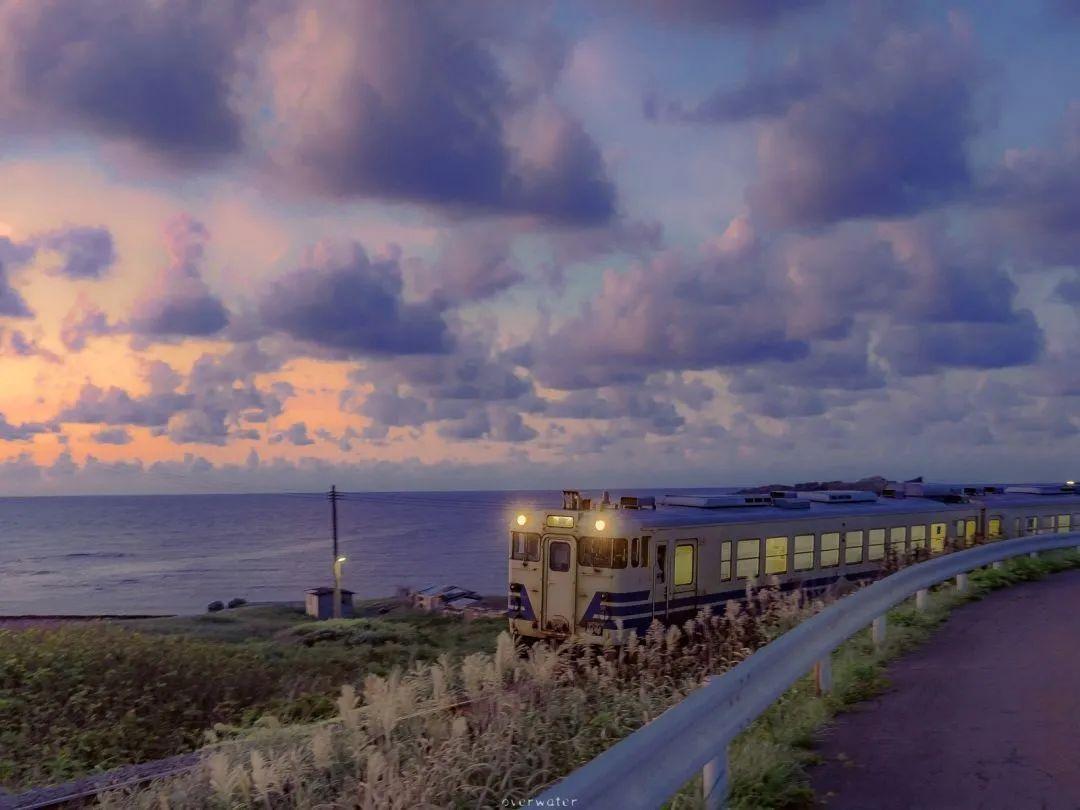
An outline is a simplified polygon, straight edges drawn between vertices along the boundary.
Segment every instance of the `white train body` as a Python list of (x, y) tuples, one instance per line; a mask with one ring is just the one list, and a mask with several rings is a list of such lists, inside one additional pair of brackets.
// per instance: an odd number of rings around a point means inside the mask
[(1072, 486), (980, 487), (910, 484), (885, 490), (894, 498), (859, 492), (774, 493), (770, 495), (694, 495), (623, 499), (617, 504), (594, 504), (567, 490), (562, 509), (518, 511), (510, 520), (509, 603), (510, 628), (522, 637), (563, 639), (572, 636), (588, 642), (623, 639), (628, 631), (643, 632), (655, 619), (667, 623), (685, 621), (707, 605), (719, 612), (727, 600), (744, 598), (747, 585), (778, 581), (781, 588), (817, 591), (839, 581), (857, 582), (876, 577), (886, 559), (914, 554), (934, 555), (975, 544), (1046, 532), (1080, 530), (1080, 494)]

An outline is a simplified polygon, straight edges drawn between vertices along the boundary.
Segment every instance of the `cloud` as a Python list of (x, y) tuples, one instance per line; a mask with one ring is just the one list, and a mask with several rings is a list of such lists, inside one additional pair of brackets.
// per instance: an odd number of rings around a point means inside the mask
[(490, 227), (454, 228), (450, 236), (443, 238), (437, 249), (439, 256), (434, 263), (416, 259), (405, 262), (403, 270), (419, 298), (436, 298), (449, 304), (469, 303), (486, 299), (498, 294), (523, 281), (525, 274), (513, 257), (511, 247), (512, 236), (504, 230)]
[(361, 246), (355, 244), (336, 246), (320, 244), (310, 251), (303, 265), (272, 282), (259, 303), (258, 312), (262, 324), (297, 339), (346, 356), (375, 356), (441, 353), (450, 349), (450, 340), (440, 305), (429, 303), (412, 303), (404, 300), (401, 268), (396, 258), (372, 261)]
[(537, 431), (525, 423), (520, 413), (502, 406), (489, 405), (481, 408), (471, 408), (462, 419), (448, 421), (439, 427), (438, 432), (442, 437), (458, 441), (488, 440), (513, 443), (527, 442), (539, 435)]
[(977, 130), (973, 101), (981, 76), (969, 33), (960, 18), (953, 16), (947, 29), (927, 25), (919, 28), (872, 14), (858, 19), (842, 40), (821, 51), (808, 51), (772, 72), (756, 71), (742, 86), (721, 89), (693, 108), (657, 99), (646, 103), (646, 112), (654, 118), (724, 123), (763, 118), (758, 141), (759, 177), (746, 194), (756, 219), (785, 227), (819, 226), (851, 218), (906, 215), (971, 193), (967, 146)]
[[(762, 290), (750, 263), (732, 262), (719, 257), (693, 261), (670, 251), (625, 272), (605, 271), (600, 292), (582, 305), (579, 313), (534, 338), (532, 373), (544, 385), (567, 389), (640, 382), (650, 374), (660, 371), (731, 367), (778, 359), (797, 359), (809, 351), (805, 342), (789, 337), (785, 317)], [(749, 286), (739, 283), (740, 276), (752, 281)]]
[(65, 315), (61, 323), (60, 340), (71, 353), (83, 350), (90, 338), (120, 333), (126, 328), (121, 324), (111, 323), (103, 310), (83, 293), (80, 293), (74, 305)]
[(200, 161), (237, 150), (242, 142), (241, 123), (233, 108), (231, 83), (236, 67), (237, 47), (248, 3), (231, 0), (209, 3), (190, 0), (122, 6), (108, 0), (85, 0), (76, 4), (55, 0), (26, 3), (3, 0), (0, 9), (0, 118), (32, 131), (67, 128), (130, 141), (172, 161)]
[(116, 257), (112, 236), (108, 229), (97, 227), (71, 227), (54, 231), (37, 238), (35, 242), (42, 249), (56, 251), (62, 254), (64, 260), (57, 272), (70, 279), (98, 279), (115, 263)]
[(104, 389), (88, 382), (82, 388), (75, 403), (61, 410), (57, 418), (58, 422), (116, 425), (133, 425), (151, 427), (164, 427), (173, 415), (189, 406), (193, 400), (190, 396), (167, 390), (153, 391), (145, 396), (133, 396), (125, 390), (114, 386)]
[(136, 303), (130, 317), (128, 325), (131, 331), (148, 339), (187, 337), (207, 337), (218, 333), (228, 325), (231, 316), (221, 300), (211, 292), (202, 277), (200, 267), (204, 257), (209, 234), (204, 225), (191, 217), (184, 215), (171, 220), (165, 228), (165, 238), (170, 260), (159, 273), (151, 286)]
[[(983, 191), (985, 202), (993, 208), (987, 229), (988, 236), (1016, 255), (1039, 262), (1080, 266), (1080, 230), (1076, 227), (1080, 219), (1080, 101), (1072, 101), (1068, 107), (1061, 126), (1059, 143), (1053, 149), (1013, 149), (1006, 152), (1001, 162), (989, 172)], [(1071, 301), (1067, 284), (1061, 291)]]
[(886, 332), (880, 350), (896, 371), (906, 376), (932, 373), (947, 367), (992, 369), (1029, 364), (1038, 358), (1043, 348), (1043, 338), (1041, 329), (1030, 311), (1020, 311), (1009, 321), (997, 323), (949, 323), (897, 326)]
[(99, 444), (122, 445), (126, 445), (131, 443), (133, 439), (129, 431), (123, 428), (103, 428), (92, 435), (92, 440)]
[(0, 441), (30, 441), (35, 435), (53, 430), (50, 426), (39, 422), (30, 422), (18, 424), (13, 424), (8, 421), (3, 413), (0, 413)]
[[(784, 16), (821, 5), (825, 0), (637, 0), (636, 4), (640, 9), (647, 10), (663, 21), (691, 25), (745, 26), (759, 28), (774, 24)], [(622, 7), (621, 1), (617, 6)]]
[(262, 55), (262, 74), (268, 81), (266, 106), (273, 118), (263, 138), (272, 161), (286, 177), (314, 192), (339, 197), (363, 196), (405, 200), (453, 208), (529, 214), (570, 222), (603, 222), (614, 214), (614, 193), (597, 146), (581, 126), (530, 78), (525, 88), (518, 88), (495, 55), (496, 44), (505, 49), (509, 41), (524, 49), (546, 41), (543, 37), (523, 37), (482, 6), (424, 8), (375, 2), (301, 3), (280, 15), (268, 28), (268, 45)]
[(16, 243), (4, 236), (0, 236), (0, 317), (11, 317), (28, 318), (34, 315), (19, 292), (10, 285), (9, 271), (28, 262), (33, 258), (35, 251), (32, 245)]
[(314, 444), (314, 440), (309, 437), (307, 425), (302, 422), (296, 422), (283, 431), (277, 433), (272, 435), (269, 440), (270, 444), (277, 444), (283, 442), (296, 446), (306, 446)]

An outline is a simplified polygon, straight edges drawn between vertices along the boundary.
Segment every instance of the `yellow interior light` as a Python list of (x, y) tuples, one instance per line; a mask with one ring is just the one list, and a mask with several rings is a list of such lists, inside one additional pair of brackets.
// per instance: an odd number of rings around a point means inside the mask
[(516, 518), (517, 525), (521, 526), (525, 526), (527, 522), (527, 516), (524, 514), (518, 514)]
[(594, 526), (596, 531), (601, 532), (605, 530), (606, 526), (606, 521), (602, 519), (596, 519)]
[(341, 563), (345, 563), (343, 562), (347, 561), (347, 557), (343, 556), (339, 556), (336, 561), (336, 562)]

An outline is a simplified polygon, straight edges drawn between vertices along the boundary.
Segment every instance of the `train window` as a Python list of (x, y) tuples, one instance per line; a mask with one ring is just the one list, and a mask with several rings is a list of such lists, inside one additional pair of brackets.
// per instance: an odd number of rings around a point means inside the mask
[(736, 577), (746, 579), (756, 577), (760, 574), (760, 538), (738, 540), (736, 568)]
[(656, 556), (657, 563), (656, 584), (666, 584), (666, 544), (658, 544)]
[(946, 523), (935, 523), (930, 525), (931, 533), (931, 553), (939, 553), (944, 551), (946, 538)]
[(987, 535), (989, 539), (1000, 539), (1002, 536), (1002, 518), (999, 516), (993, 516), (989, 518), (987, 526)]
[(549, 567), (551, 571), (564, 572), (569, 571), (570, 566), (571, 552), (569, 544), (562, 541), (554, 541), (549, 544)]
[(926, 525), (917, 525), (910, 527), (910, 538), (912, 550), (925, 548), (926, 544)]
[(845, 564), (857, 564), (862, 562), (863, 556), (863, 540), (864, 538), (863, 531), (848, 531), (845, 536)]
[(615, 538), (612, 542), (612, 568), (619, 569), (627, 568), (627, 546), (628, 542), (626, 538)]
[(820, 568), (833, 567), (839, 565), (839, 557), (840, 535), (837, 531), (820, 534)]
[(881, 560), (884, 556), (885, 529), (871, 529), (868, 533), (868, 547), (867, 560)]
[(649, 548), (650, 536), (645, 536), (641, 538), (641, 559), (640, 563), (641, 567), (649, 567)]
[(970, 546), (974, 544), (975, 538), (977, 531), (977, 521), (974, 519), (967, 519), (965, 522), (965, 545)]
[(693, 585), (695, 575), (694, 544), (677, 544), (675, 549), (674, 570), (674, 587)]
[(898, 556), (904, 556), (906, 549), (906, 527), (891, 527), (889, 535), (889, 545), (892, 553)]
[(1038, 528), (1038, 518), (1034, 516), (1030, 516), (1025, 519), (1025, 534), (1036, 533)]
[(540, 557), (540, 536), (537, 534), (521, 532), (511, 532), (511, 558), (516, 560), (529, 561), (539, 561)]
[(639, 539), (635, 537), (631, 541), (631, 567), (638, 567), (639, 563)]
[(765, 569), (766, 574), (779, 573), (785, 573), (787, 570), (789, 541), (787, 537), (771, 537), (766, 539), (766, 546)]
[(814, 534), (795, 535), (794, 543), (793, 570), (807, 570), (812, 569), (814, 563), (813, 558)]
[(612, 538), (592, 537), (581, 537), (578, 546), (578, 564), (585, 567), (612, 568), (612, 557), (613, 547)]
[(721, 562), (720, 577), (721, 581), (727, 581), (731, 579), (731, 542), (723, 542), (721, 546)]
[(1054, 515), (1045, 515), (1040, 517), (1039, 526), (1041, 532), (1054, 532), (1056, 521)]
[(1057, 531), (1060, 533), (1066, 533), (1071, 531), (1071, 516), (1067, 514), (1058, 515), (1057, 524)]
[(961, 539), (964, 535), (964, 531), (965, 521), (962, 519), (955, 521), (955, 532), (954, 537), (957, 539)]

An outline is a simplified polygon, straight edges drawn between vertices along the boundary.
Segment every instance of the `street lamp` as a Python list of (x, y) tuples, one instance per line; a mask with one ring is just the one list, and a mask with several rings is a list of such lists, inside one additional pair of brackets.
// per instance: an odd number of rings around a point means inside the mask
[(342, 564), (348, 559), (344, 556), (336, 556), (333, 567), (334, 581), (333, 610), (333, 618), (338, 619), (342, 618), (341, 601), (341, 584)]

